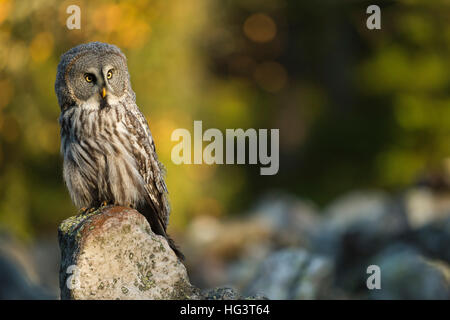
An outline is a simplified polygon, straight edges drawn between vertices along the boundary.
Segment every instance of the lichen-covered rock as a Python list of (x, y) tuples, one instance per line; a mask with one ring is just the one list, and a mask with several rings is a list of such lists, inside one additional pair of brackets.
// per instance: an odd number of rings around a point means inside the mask
[(61, 223), (58, 230), (58, 235), (61, 251), (60, 286), (62, 299), (196, 299), (198, 290), (190, 284), (185, 267), (178, 259), (164, 238), (153, 233), (145, 217), (131, 208), (107, 206), (92, 213), (82, 214), (69, 218)]
[(267, 300), (267, 297), (260, 294), (251, 295), (246, 297), (241, 295), (238, 291), (231, 287), (219, 287), (212, 289), (208, 289), (201, 291), (200, 296), (199, 294), (199, 299), (206, 300), (262, 300)]

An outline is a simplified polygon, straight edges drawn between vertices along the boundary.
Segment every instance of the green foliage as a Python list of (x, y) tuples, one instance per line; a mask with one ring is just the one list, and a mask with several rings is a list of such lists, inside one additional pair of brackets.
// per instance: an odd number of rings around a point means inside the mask
[[(424, 171), (438, 167), (449, 154), (450, 119), (449, 74), (450, 27), (448, 23), (449, 6), (443, 2), (385, 1), (382, 7), (382, 30), (370, 31), (365, 28), (367, 2), (324, 1), (320, 3), (290, 0), (282, 1), (210, 1), (206, 0), (174, 1), (33, 1), (0, 0), (0, 225), (23, 238), (28, 238), (38, 231), (55, 230), (58, 223), (75, 212), (62, 181), (58, 122), (59, 110), (53, 88), (59, 56), (74, 45), (90, 41), (103, 41), (119, 45), (127, 55), (132, 82), (139, 105), (148, 119), (160, 158), (167, 168), (167, 179), (173, 211), (171, 227), (181, 229), (192, 216), (203, 214), (224, 215), (242, 210), (264, 191), (275, 188), (290, 191), (322, 203), (349, 189), (371, 187), (401, 188), (410, 184)], [(203, 120), (203, 128), (280, 128), (280, 170), (277, 176), (260, 176), (256, 166), (176, 166), (169, 159), (174, 142), (169, 139), (175, 128), (192, 129), (194, 120)], [(64, 24), (68, 16), (65, 11), (69, 4), (78, 4), (82, 11), (81, 30), (68, 30)]]

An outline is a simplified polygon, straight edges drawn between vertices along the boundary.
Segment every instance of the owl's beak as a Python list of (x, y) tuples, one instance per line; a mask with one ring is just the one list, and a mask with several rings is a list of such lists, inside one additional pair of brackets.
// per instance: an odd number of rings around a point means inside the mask
[(106, 90), (104, 86), (102, 89), (102, 93), (100, 94), (102, 94), (102, 98), (105, 98), (106, 94)]

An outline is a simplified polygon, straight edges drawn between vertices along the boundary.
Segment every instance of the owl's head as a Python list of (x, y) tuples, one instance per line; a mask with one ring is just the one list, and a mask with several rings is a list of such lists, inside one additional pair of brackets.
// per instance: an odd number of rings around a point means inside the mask
[(62, 55), (58, 67), (55, 85), (55, 89), (60, 107), (63, 109), (70, 105), (77, 105), (80, 103), (87, 102), (91, 105), (100, 107), (109, 103), (114, 99), (118, 99), (126, 94), (131, 96), (134, 100), (135, 96), (131, 88), (128, 70), (125, 56), (116, 46), (99, 42), (92, 42), (74, 47)]

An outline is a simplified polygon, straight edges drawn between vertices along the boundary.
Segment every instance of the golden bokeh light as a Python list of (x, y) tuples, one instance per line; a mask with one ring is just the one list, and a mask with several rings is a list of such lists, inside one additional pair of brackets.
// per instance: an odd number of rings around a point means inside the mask
[(59, 127), (57, 123), (53, 122), (48, 122), (43, 125), (44, 129), (39, 131), (37, 138), (44, 151), (50, 154), (57, 154), (59, 151), (59, 147), (60, 143), (59, 138)]
[(92, 16), (92, 21), (95, 28), (99, 31), (105, 33), (109, 33), (115, 31), (119, 28), (122, 17), (122, 12), (121, 7), (117, 4), (112, 4), (110, 5), (107, 4), (99, 6), (93, 13)]
[(250, 39), (255, 42), (262, 43), (268, 42), (274, 39), (277, 32), (277, 28), (275, 23), (273, 19), (269, 16), (265, 14), (261, 13), (257, 13), (252, 15), (245, 20), (244, 24), (243, 29), (246, 36)]
[(171, 135), (174, 130), (177, 129), (177, 125), (173, 119), (168, 117), (162, 117), (155, 121), (150, 122), (151, 118), (148, 116), (146, 116), (150, 125), (152, 134), (156, 142), (156, 147), (160, 157), (165, 156), (170, 156), (173, 144), (170, 140)]
[(194, 205), (194, 206), (193, 210), (195, 215), (201, 215), (216, 216), (221, 216), (223, 213), (223, 207), (219, 202), (217, 199), (209, 197), (201, 197)]
[(118, 4), (104, 4), (94, 9), (91, 18), (95, 31), (102, 35), (103, 41), (111, 42), (115, 43), (121, 47), (130, 48), (136, 48), (141, 46), (146, 42), (151, 30), (146, 18), (136, 7), (128, 3), (122, 3)]
[(52, 34), (48, 32), (41, 32), (34, 37), (29, 48), (30, 55), (33, 61), (38, 62), (42, 62), (49, 58), (52, 52), (54, 44), (54, 40)]
[(29, 53), (26, 44), (22, 41), (17, 41), (11, 44), (7, 49), (6, 47), (7, 54), (7, 58), (5, 61), (5, 65), (6, 69), (12, 72), (20, 72), (23, 67), (28, 63), (29, 57)]
[[(186, 171), (188, 177), (193, 181), (200, 182), (204, 182), (209, 180), (213, 178), (214, 175), (216, 170), (216, 166), (214, 165), (209, 165), (204, 164), (200, 165), (190, 165)], [(193, 158), (193, 153), (192, 156)]]
[(9, 15), (12, 5), (11, 1), (9, 0), (0, 0), (0, 24), (5, 21), (8, 15)]

